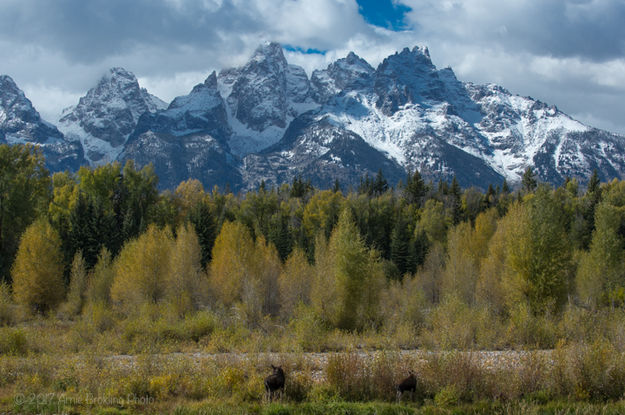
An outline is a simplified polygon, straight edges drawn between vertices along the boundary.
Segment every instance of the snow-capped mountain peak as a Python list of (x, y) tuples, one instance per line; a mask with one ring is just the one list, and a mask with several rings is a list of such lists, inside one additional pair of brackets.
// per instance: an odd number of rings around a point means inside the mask
[(285, 59), (282, 46), (276, 42), (265, 42), (258, 47), (255, 51), (248, 65), (252, 62), (263, 62), (267, 61), (272, 62), (278, 62), (286, 64), (286, 59)]
[(107, 71), (94, 88), (90, 89), (79, 101), (75, 107), (65, 110), (59, 122), (59, 127), (69, 140), (80, 141), (84, 148), (88, 160), (95, 165), (115, 160), (129, 136), (135, 128), (140, 116), (144, 113), (164, 109), (167, 105), (162, 101), (141, 88), (134, 74), (122, 68), (116, 67)]
[(84, 162), (82, 148), (74, 143), (67, 142), (60, 131), (51, 124), (42, 119), (22, 90), (17, 85), (12, 78), (6, 75), (0, 75), (0, 143), (17, 144), (33, 144), (41, 147), (46, 158), (46, 165), (54, 171), (63, 170), (76, 170)]
[[(601, 179), (625, 178), (625, 138), (584, 125), (551, 106), (529, 97), (521, 97), (495, 84), (477, 85), (459, 80), (451, 68), (437, 69), (426, 47), (406, 48), (387, 57), (375, 68), (353, 52), (308, 76), (302, 67), (289, 64), (279, 43), (262, 44), (244, 65), (212, 73), (186, 95), (176, 97), (168, 106), (142, 89), (133, 74), (121, 68), (112, 68), (75, 106), (64, 113), (60, 125), (66, 137), (85, 149), (90, 165), (108, 161), (134, 159), (139, 167), (152, 162), (160, 178), (161, 186), (170, 188), (191, 177), (200, 179), (206, 187), (230, 185), (232, 189), (252, 188), (263, 180), (267, 185), (278, 185), (299, 176), (310, 178), (316, 186), (329, 187), (337, 178), (344, 186), (357, 185), (363, 174), (375, 174), (380, 167), (391, 182), (404, 178), (405, 172), (418, 170), (429, 180), (451, 180), (455, 175), (461, 185), (485, 187), (504, 181), (519, 182), (526, 167), (533, 167), (540, 180), (559, 184), (567, 177), (575, 177), (584, 183), (596, 168)], [(0, 141), (18, 140), (67, 142), (55, 128), (44, 122), (9, 77), (0, 77)]]
[(321, 102), (325, 102), (331, 97), (342, 91), (346, 91), (370, 87), (371, 79), (375, 71), (371, 65), (363, 59), (359, 57), (351, 51), (347, 56), (332, 63), (324, 70), (315, 70), (312, 74), (311, 81), (314, 91), (315, 98)]

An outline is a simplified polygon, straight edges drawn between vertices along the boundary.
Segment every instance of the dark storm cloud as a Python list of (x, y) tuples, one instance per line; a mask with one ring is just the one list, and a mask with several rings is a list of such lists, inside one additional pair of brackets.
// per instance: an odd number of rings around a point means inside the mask
[(623, 56), (625, 48), (625, 1), (597, 1), (571, 2), (547, 0), (533, 3), (532, 7), (525, 8), (520, 12), (527, 12), (521, 19), (519, 15), (509, 17), (505, 22), (505, 30), (502, 36), (503, 43), (512, 47), (538, 54), (551, 55), (559, 57), (582, 57), (592, 60), (601, 61)]
[(561, 57), (580, 57), (595, 61), (603, 61), (621, 57), (625, 54), (625, 2), (621, 0), (538, 0), (534, 1), (470, 0), (457, 1), (439, 0), (434, 1), (412, 0), (401, 1), (414, 9), (409, 16), (414, 25), (427, 36), (436, 36), (450, 41), (475, 44), (477, 41), (487, 47), (498, 47), (508, 48), (520, 52)]
[(58, 51), (71, 60), (79, 62), (90, 62), (99, 60), (111, 55), (122, 54), (150, 45), (162, 48), (199, 47), (205, 48), (221, 40), (220, 34), (224, 31), (240, 34), (259, 30), (259, 25), (244, 9), (238, 8), (231, 2), (187, 1), (183, 3), (148, 0), (60, 0), (50, 1), (28, 0), (10, 1), (2, 6), (0, 17), (0, 37), (25, 44), (32, 44)]

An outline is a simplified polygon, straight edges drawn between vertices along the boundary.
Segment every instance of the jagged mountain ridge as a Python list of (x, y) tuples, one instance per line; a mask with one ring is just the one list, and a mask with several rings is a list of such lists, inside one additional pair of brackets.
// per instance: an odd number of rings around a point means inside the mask
[(85, 96), (81, 98), (76, 106), (68, 108), (64, 111), (59, 121), (59, 128), (69, 140), (80, 141), (85, 151), (87, 160), (93, 165), (101, 164), (115, 160), (122, 151), (130, 134), (135, 130), (139, 117), (147, 112), (152, 112), (166, 108), (167, 104), (140, 87), (134, 74), (122, 68), (112, 68), (103, 76), (95, 87), (89, 90)]
[(229, 185), (232, 189), (253, 188), (263, 181), (270, 185), (291, 181), (297, 175), (310, 178), (317, 186), (330, 187), (337, 177), (344, 185), (356, 185), (364, 174), (374, 175), (380, 167), (391, 182), (404, 178), (407, 171), (419, 170), (426, 178), (449, 180), (455, 175), (462, 186), (497, 184), (505, 179), (517, 183), (526, 167), (533, 166), (541, 180), (558, 184), (568, 176), (585, 181), (596, 168), (603, 180), (625, 177), (624, 137), (583, 125), (553, 107), (528, 97), (519, 97), (496, 85), (476, 85), (458, 80), (451, 68), (436, 69), (426, 48), (405, 49), (388, 57), (375, 68), (353, 53), (308, 76), (302, 68), (288, 63), (279, 44), (269, 43), (260, 46), (245, 65), (213, 73), (186, 96), (178, 97), (167, 107), (139, 87), (133, 75), (119, 68), (114, 69), (72, 109), (65, 113), (59, 124), (69, 139), (81, 141), (92, 164), (115, 160), (134, 159), (138, 165), (153, 163), (163, 188), (175, 187), (180, 180), (197, 177), (208, 187)]
[(66, 140), (61, 132), (53, 125), (43, 120), (30, 101), (16, 84), (12, 78), (6, 75), (0, 75), (0, 143), (9, 144), (25, 144), (29, 143), (41, 147), (46, 160), (46, 167), (53, 171), (69, 170), (74, 171), (78, 169), (80, 165), (85, 163), (82, 147), (78, 144)]

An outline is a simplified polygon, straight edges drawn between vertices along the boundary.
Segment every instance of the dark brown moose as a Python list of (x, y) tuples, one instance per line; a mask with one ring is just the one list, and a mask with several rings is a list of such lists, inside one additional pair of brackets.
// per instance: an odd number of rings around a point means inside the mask
[(265, 388), (265, 396), (267, 400), (271, 401), (275, 395), (280, 392), (281, 397), (284, 393), (285, 385), (285, 375), (283, 369), (279, 366), (271, 365), (273, 373), (265, 378), (264, 382)]
[(397, 397), (397, 401), (399, 402), (404, 392), (411, 392), (411, 400), (413, 397), (413, 395), (416, 390), (417, 380), (414, 371), (410, 370), (409, 372), (409, 376), (404, 379), (398, 384), (396, 385)]

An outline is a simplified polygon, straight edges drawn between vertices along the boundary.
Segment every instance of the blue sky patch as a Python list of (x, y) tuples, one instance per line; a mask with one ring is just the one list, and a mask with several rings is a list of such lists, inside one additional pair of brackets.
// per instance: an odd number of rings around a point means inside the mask
[(286, 50), (292, 52), (296, 52), (304, 54), (316, 54), (325, 55), (327, 51), (325, 50), (321, 50), (313, 48), (304, 49), (304, 48), (296, 46), (289, 45), (287, 44), (283, 44), (282, 47)]
[(407, 29), (404, 20), (405, 14), (411, 10), (411, 8), (400, 4), (394, 4), (392, 0), (357, 0), (360, 13), (368, 23), (388, 29), (396, 31)]

